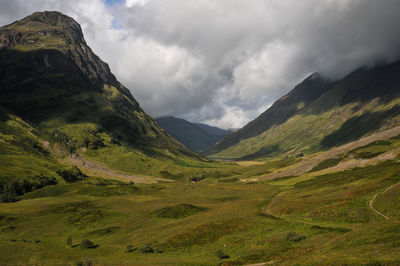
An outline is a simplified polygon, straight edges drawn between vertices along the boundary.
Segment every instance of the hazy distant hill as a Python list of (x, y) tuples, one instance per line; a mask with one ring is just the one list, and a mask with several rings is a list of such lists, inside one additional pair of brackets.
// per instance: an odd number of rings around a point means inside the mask
[(267, 110), (257, 118), (238, 131), (219, 142), (210, 152), (219, 156), (234, 157), (262, 157), (288, 153), (311, 152), (325, 149), (357, 139), (369, 133), (392, 127), (400, 123), (400, 98), (400, 62), (379, 66), (371, 69), (363, 68), (352, 73), (340, 80), (334, 81), (329, 80), (317, 74), (313, 74), (298, 85), (290, 92), (277, 101)]
[(199, 152), (207, 150), (224, 137), (232, 133), (231, 131), (225, 130), (207, 125), (199, 123), (192, 123), (183, 119), (178, 118), (169, 116), (170, 117), (164, 117), (156, 118), (157, 123), (162, 127), (172, 136), (177, 140), (193, 151)]

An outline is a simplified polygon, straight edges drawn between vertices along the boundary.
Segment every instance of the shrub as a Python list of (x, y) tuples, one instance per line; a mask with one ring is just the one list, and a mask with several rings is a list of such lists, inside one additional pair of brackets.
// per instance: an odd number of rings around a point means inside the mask
[(288, 232), (286, 238), (288, 240), (294, 242), (299, 242), (305, 239), (307, 237), (298, 234), (295, 232)]
[(227, 259), (231, 257), (223, 252), (224, 251), (219, 250), (215, 252), (215, 255), (220, 259)]
[(87, 177), (86, 175), (82, 173), (78, 167), (75, 166), (68, 169), (61, 169), (57, 171), (57, 174), (61, 176), (65, 181), (70, 183), (80, 181)]
[(98, 247), (99, 246), (94, 244), (94, 243), (87, 239), (85, 239), (81, 241), (81, 247), (85, 249), (90, 249)]
[(75, 263), (76, 266), (92, 266), (93, 264), (93, 262), (89, 259), (83, 259), (85, 260), (80, 260)]
[(91, 148), (95, 150), (97, 150), (98, 149), (106, 146), (102, 140), (97, 140), (92, 143), (91, 144)]
[(145, 245), (141, 247), (140, 247), (139, 251), (142, 253), (154, 253), (154, 249), (148, 244)]
[(137, 250), (137, 248), (135, 248), (131, 245), (128, 245), (126, 248), (125, 252), (128, 253), (130, 253)]
[(66, 241), (66, 245), (69, 247), (72, 247), (72, 238), (70, 235)]

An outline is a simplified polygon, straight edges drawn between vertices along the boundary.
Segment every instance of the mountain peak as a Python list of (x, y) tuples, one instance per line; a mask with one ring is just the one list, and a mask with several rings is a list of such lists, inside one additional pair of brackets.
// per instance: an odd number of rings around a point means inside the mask
[(81, 26), (75, 20), (68, 16), (56, 11), (45, 11), (43, 12), (36, 12), (31, 15), (13, 23), (0, 28), (0, 50), (4, 49), (12, 51), (37, 53), (41, 51), (40, 56), (35, 57), (39, 64), (48, 66), (51, 65), (53, 59), (53, 66), (59, 65), (63, 65), (64, 62), (60, 62), (60, 57), (59, 52), (63, 53), (66, 60), (72, 60), (83, 75), (90, 79), (101, 83), (118, 85), (116, 79), (109, 69), (108, 65), (99, 58), (90, 48), (86, 43), (82, 31)]
[(58, 27), (69, 26), (73, 25), (79, 27), (80, 27), (78, 23), (72, 18), (60, 12), (56, 11), (44, 11), (42, 12), (35, 12), (32, 14), (19, 21), (15, 22), (16, 23), (26, 22), (28, 21), (47, 24), (51, 26)]
[[(60, 40), (59, 48), (62, 48), (62, 45), (68, 45), (79, 42), (85, 43), (81, 27), (74, 19), (64, 14), (57, 11), (44, 11), (42, 12), (36, 12), (22, 19), (4, 27), (8, 30), (9, 33), (20, 33), (21, 37), (31, 38), (26, 42), (33, 45), (37, 41), (44, 38), (36, 38), (42, 36), (60, 39), (64, 39), (62, 43)], [(9, 39), (1, 38), (0, 41), (0, 46), (12, 46), (18, 44), (20, 39), (17, 37)]]

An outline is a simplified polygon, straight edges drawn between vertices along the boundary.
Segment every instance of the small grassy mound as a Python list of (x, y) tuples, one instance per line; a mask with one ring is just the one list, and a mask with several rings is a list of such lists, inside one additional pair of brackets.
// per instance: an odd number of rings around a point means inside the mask
[(223, 182), (228, 183), (233, 182), (237, 182), (239, 179), (235, 177), (231, 177), (233, 178), (227, 178), (218, 180), (218, 182)]
[(305, 239), (307, 237), (297, 234), (299, 233), (293, 232), (288, 232), (286, 238), (288, 240), (294, 242), (299, 242)]
[(65, 214), (68, 216), (67, 221), (68, 224), (78, 226), (83, 226), (91, 224), (96, 222), (104, 218), (104, 214), (99, 208), (89, 201), (80, 201), (76, 202), (73, 202), (65, 204), (62, 206), (57, 206), (50, 211)]
[(386, 152), (384, 151), (380, 151), (376, 152), (364, 151), (366, 152), (361, 152), (356, 154), (355, 157), (361, 159), (370, 159), (378, 156)]
[(47, 197), (59, 197), (63, 196), (68, 193), (71, 189), (71, 185), (67, 184), (58, 184), (58, 185), (46, 187), (33, 191), (22, 196), (21, 199), (25, 200), (30, 199), (40, 198)]
[(114, 233), (120, 229), (122, 227), (116, 226), (111, 226), (113, 227), (108, 227), (95, 230), (91, 231), (86, 234), (91, 235), (96, 235), (101, 236), (110, 234)]
[(132, 185), (124, 184), (126, 185), (82, 185), (77, 192), (78, 195), (86, 195), (98, 197), (107, 197), (125, 195), (137, 194), (141, 192), (140, 191), (136, 186)]
[(328, 168), (338, 165), (342, 158), (334, 158), (332, 159), (327, 159), (321, 162), (316, 166), (311, 169), (310, 172), (314, 172), (322, 170)]
[(376, 157), (384, 153), (389, 150), (390, 150), (391, 146), (391, 142), (389, 141), (382, 140), (380, 141), (373, 142), (369, 144), (355, 149), (350, 151), (349, 154), (352, 154), (355, 158), (362, 159), (368, 159)]
[(175, 250), (185, 248), (189, 248), (195, 246), (199, 246), (208, 244), (212, 243), (225, 236), (236, 232), (244, 230), (250, 226), (247, 221), (243, 219), (230, 219), (217, 222), (213, 222), (200, 225), (192, 229), (182, 233), (176, 235), (168, 239), (164, 242), (158, 246), (163, 250)]
[(317, 225), (313, 225), (312, 227), (311, 225), (311, 229), (318, 230), (325, 232), (333, 232), (346, 233), (352, 231), (352, 229), (339, 227), (326, 227)]
[(202, 212), (207, 210), (207, 208), (199, 207), (189, 204), (181, 204), (177, 205), (163, 208), (158, 210), (154, 212), (155, 216), (161, 218), (168, 218), (177, 219), (187, 217), (197, 213)]
[(30, 177), (24, 178), (4, 177), (0, 177), (0, 202), (14, 202), (18, 200), (20, 196), (43, 187), (48, 186), (55, 185), (58, 183), (57, 179), (53, 177), (49, 177), (41, 175)]
[(227, 196), (225, 197), (215, 198), (216, 201), (223, 202), (234, 201), (240, 199), (240, 197), (238, 196)]

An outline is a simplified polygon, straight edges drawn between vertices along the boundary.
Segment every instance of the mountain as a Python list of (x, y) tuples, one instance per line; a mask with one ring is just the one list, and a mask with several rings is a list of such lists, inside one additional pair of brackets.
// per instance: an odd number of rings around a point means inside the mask
[(287, 154), (309, 153), (323, 150), (352, 141), (377, 131), (393, 127), (399, 124), (400, 104), (400, 61), (390, 64), (381, 65), (371, 68), (361, 68), (339, 80), (330, 80), (316, 73), (307, 78), (286, 95), (279, 99), (267, 110), (257, 118), (233, 134), (225, 138), (211, 149), (209, 153), (215, 154), (222, 157), (245, 158), (266, 157)]
[(181, 143), (193, 151), (198, 152), (204, 151), (210, 148), (221, 139), (226, 136), (232, 133), (232, 132), (214, 127), (207, 125), (199, 123), (192, 123), (183, 119), (178, 118), (169, 116), (165, 117), (156, 118), (156, 122), (163, 128), (172, 136)]
[(203, 130), (209, 134), (216, 137), (219, 140), (228, 135), (232, 134), (233, 132), (233, 130), (227, 130), (216, 127), (201, 123), (194, 123), (195, 125)]
[(0, 28), (0, 73), (1, 81), (0, 85), (1, 105), (26, 120), (43, 127), (58, 127), (63, 124), (76, 123), (94, 123), (110, 134), (117, 141), (123, 141), (135, 147), (147, 149), (148, 142), (167, 147), (178, 147), (166, 136), (149, 116), (145, 114), (137, 102), (126, 88), (118, 82), (108, 67), (86, 44), (79, 24), (71, 18), (56, 12), (38, 12), (22, 20), (4, 27)]
[(127, 88), (122, 85), (111, 72), (108, 65), (99, 58), (86, 43), (80, 25), (71, 18), (58, 12), (37, 12), (27, 17), (0, 28), (0, 162), (0, 177), (8, 177), (2, 181), (44, 175), (58, 177), (57, 171), (66, 165), (78, 165), (82, 171), (89, 169), (106, 172), (106, 166), (120, 171), (156, 176), (162, 171), (170, 170), (170, 174), (174, 174), (174, 164), (183, 160), (202, 160), (199, 156), (194, 154), (167, 134), (150, 116), (145, 113)]

